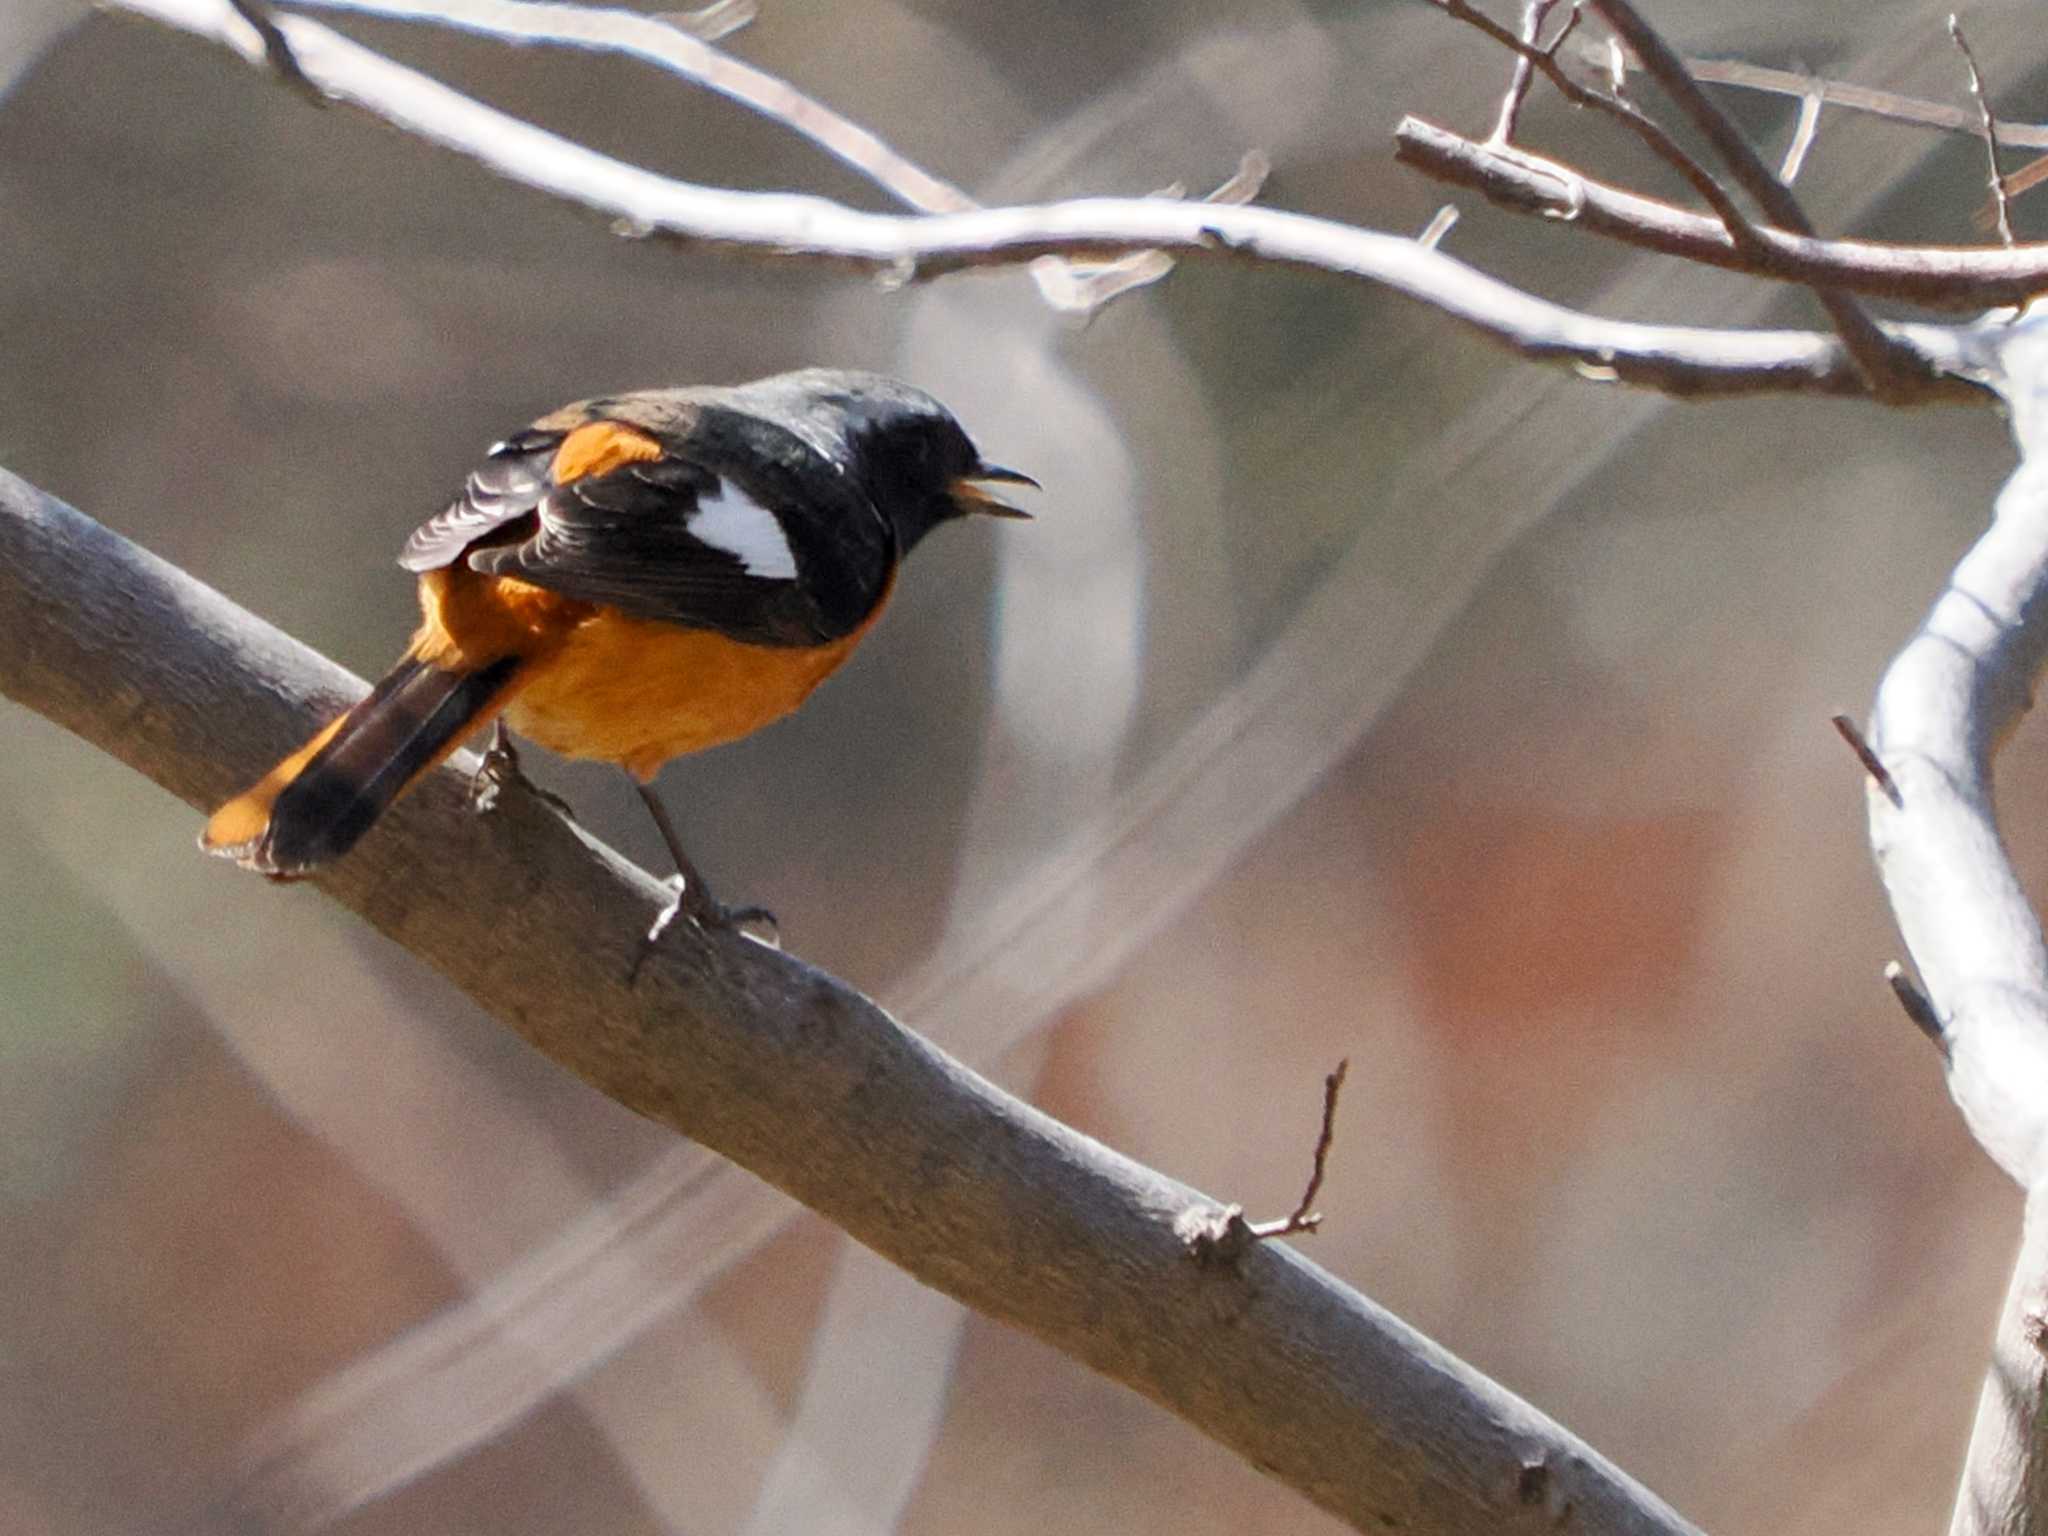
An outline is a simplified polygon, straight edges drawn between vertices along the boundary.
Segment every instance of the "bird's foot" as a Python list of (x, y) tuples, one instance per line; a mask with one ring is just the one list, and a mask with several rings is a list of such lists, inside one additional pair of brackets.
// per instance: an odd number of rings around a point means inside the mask
[(471, 779), (469, 795), (472, 810), (479, 814), (487, 814), (496, 808), (504, 790), (514, 786), (547, 804), (566, 819), (575, 821), (574, 812), (566, 800), (534, 783), (521, 769), (519, 755), (500, 724)]
[(718, 901), (700, 884), (694, 885), (680, 874), (668, 881), (672, 894), (639, 944), (628, 978), (629, 987), (636, 984), (641, 970), (663, 936), (680, 915), (706, 930), (738, 930), (771, 948), (780, 949), (779, 923), (771, 909), (757, 905), (729, 907)]

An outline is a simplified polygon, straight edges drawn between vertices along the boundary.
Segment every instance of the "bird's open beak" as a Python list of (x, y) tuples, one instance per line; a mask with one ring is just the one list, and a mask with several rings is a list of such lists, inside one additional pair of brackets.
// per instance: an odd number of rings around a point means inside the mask
[(1017, 519), (1031, 519), (1032, 513), (1007, 503), (981, 482), (1024, 485), (1039, 490), (1039, 482), (1020, 471), (984, 463), (953, 483), (950, 492), (953, 501), (963, 513), (975, 513)]

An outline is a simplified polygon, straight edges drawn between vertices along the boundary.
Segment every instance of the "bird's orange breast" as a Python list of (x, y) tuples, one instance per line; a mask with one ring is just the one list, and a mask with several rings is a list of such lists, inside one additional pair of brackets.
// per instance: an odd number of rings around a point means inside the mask
[(635, 619), (612, 609), (601, 609), (579, 625), (533, 667), (505, 711), (506, 722), (521, 735), (566, 756), (616, 762), (645, 783), (671, 758), (735, 740), (790, 713), (851, 654), (873, 619), (845, 637), (816, 648), (751, 645), (711, 632)]

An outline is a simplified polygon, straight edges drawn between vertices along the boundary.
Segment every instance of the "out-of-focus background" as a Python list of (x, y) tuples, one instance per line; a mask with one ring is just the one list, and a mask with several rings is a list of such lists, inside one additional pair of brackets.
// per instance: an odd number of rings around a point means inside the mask
[[(1353, 1059), (1314, 1257), (1576, 1429), (1714, 1530), (1922, 1532), (1947, 1510), (2015, 1230), (2018, 1203), (1947, 1107), (1935, 1061), (1878, 981), (1897, 947), (1863, 843), (1861, 777), (1826, 721), (1863, 701), (1984, 517), (2011, 455), (1991, 410), (1904, 414), (1795, 399), (1683, 407), (1519, 363), (1402, 300), (1297, 274), (1198, 264), (1080, 324), (1050, 313), (1020, 271), (892, 292), (865, 279), (640, 244), (341, 108), (322, 112), (216, 49), (105, 15), (69, 34), (0, 103), (0, 460), (366, 674), (392, 659), (413, 619), (395, 548), (507, 428), (578, 394), (835, 362), (900, 372), (952, 401), (989, 453), (1044, 480), (1038, 523), (951, 529), (920, 551), (879, 634), (801, 716), (750, 741), (670, 768), (662, 787), (724, 892), (777, 908), (788, 940), (1056, 1115), (1219, 1196), (1284, 1211), (1304, 1178), (1323, 1072)], [(199, 857), (196, 815), (41, 719), (0, 709), (0, 1526), (11, 1532), (681, 1533), (1329, 1530), (1326, 1518), (1143, 1401), (913, 1285), (761, 1186), (571, 1081), (345, 913)], [(1389, 130), (1404, 110), (1483, 131), (1506, 63), (1472, 34), (1419, 3), (775, 0), (728, 47), (877, 129), (912, 158), (990, 201), (1217, 183), (1255, 146), (1276, 164), (1266, 200), (1394, 231), (1419, 230), (1444, 197), (1390, 161)], [(693, 180), (885, 200), (787, 132), (631, 63), (340, 20), (355, 35), (567, 135)], [(1739, 1), (1652, 9), (1682, 47), (1966, 101), (1936, 6)], [(1642, 318), (1815, 324), (1809, 303), (1471, 206), (1450, 250), (1566, 302)], [(1824, 228), (1966, 240), (1984, 180), (1975, 144), (1829, 113), (1802, 187)], [(2034, 117), (2048, 41), (2019, 0), (1964, 13), (2004, 111)], [(658, 845), (618, 775), (533, 764), (600, 834), (659, 869)], [(2025, 872), (2040, 874), (2048, 773), (2033, 729), (2006, 753), (1999, 798)], [(1669, 181), (1538, 89), (1527, 137), (1656, 188)], [(1767, 147), (1785, 143), (1789, 104), (1735, 102)]]

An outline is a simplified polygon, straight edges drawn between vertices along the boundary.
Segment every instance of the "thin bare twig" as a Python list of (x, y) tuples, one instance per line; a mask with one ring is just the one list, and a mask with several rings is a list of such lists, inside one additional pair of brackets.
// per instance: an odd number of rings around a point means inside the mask
[(1318, 1229), (1323, 1216), (1312, 1208), (1325, 1178), (1327, 1160), (1334, 1138), (1334, 1122), (1340, 1093), (1348, 1073), (1349, 1061), (1346, 1057), (1326, 1076), (1320, 1130), (1314, 1151), (1311, 1176), (1295, 1209), (1284, 1219), (1248, 1224), (1253, 1239), (1263, 1241)]
[[(1497, 144), (1511, 143), (1515, 135), (1519, 114), (1534, 78), (1534, 68), (1531, 58), (1518, 53), (1490, 142)], [(1559, 0), (1524, 0), (1521, 27), (1521, 39), (1532, 47), (1539, 42), (1543, 25)], [(1554, 55), (1578, 21), (1581, 12), (1576, 2), (1564, 28), (1546, 50)]]
[[(1680, 57), (1626, 0), (1587, 0), (1590, 6), (1628, 47), (1699, 132), (1708, 139), (1743, 189), (1757, 202), (1772, 223), (1795, 234), (1810, 236), (1816, 233), (1793, 192), (1774, 176), (1733, 122), (1701, 89)], [(1812, 289), (1879, 398), (1890, 398), (1900, 386), (1900, 374), (1908, 367), (1885, 332), (1850, 294), (1818, 284)], [(1746, 240), (1743, 231), (1729, 230), (1739, 244)]]
[(1996, 227), (2003, 245), (2009, 249), (2016, 243), (2010, 217), (2008, 192), (1998, 164), (1999, 131), (1978, 63), (1955, 13), (1950, 13), (1947, 24), (1950, 36), (1965, 62), (1971, 92), (1978, 111), (1988, 164), (1988, 183), (1995, 213)]
[(1327, 1159), (1334, 1137), (1334, 1120), (1340, 1092), (1348, 1072), (1347, 1057), (1325, 1079), (1322, 1113), (1310, 1179), (1297, 1206), (1287, 1217), (1257, 1223), (1246, 1220), (1242, 1204), (1217, 1205), (1206, 1201), (1189, 1204), (1175, 1219), (1174, 1230), (1190, 1256), (1203, 1264), (1237, 1266), (1257, 1244), (1319, 1229), (1322, 1216), (1312, 1208), (1325, 1176)]
[[(1910, 124), (1973, 135), (1979, 130), (1975, 113), (1950, 104), (1835, 79), (1738, 60), (1727, 60), (1688, 56), (1683, 61), (1688, 72), (1699, 82), (1795, 97), (1818, 95), (1825, 105)], [(2048, 149), (2048, 125), (2002, 122), (2000, 135), (2006, 144)]]
[(1844, 713), (1831, 716), (1831, 723), (1856, 756), (1877, 789), (1897, 807), (1902, 809), (1904, 804), (1902, 794), (1892, 774), (1879, 757), (1853, 719)]

